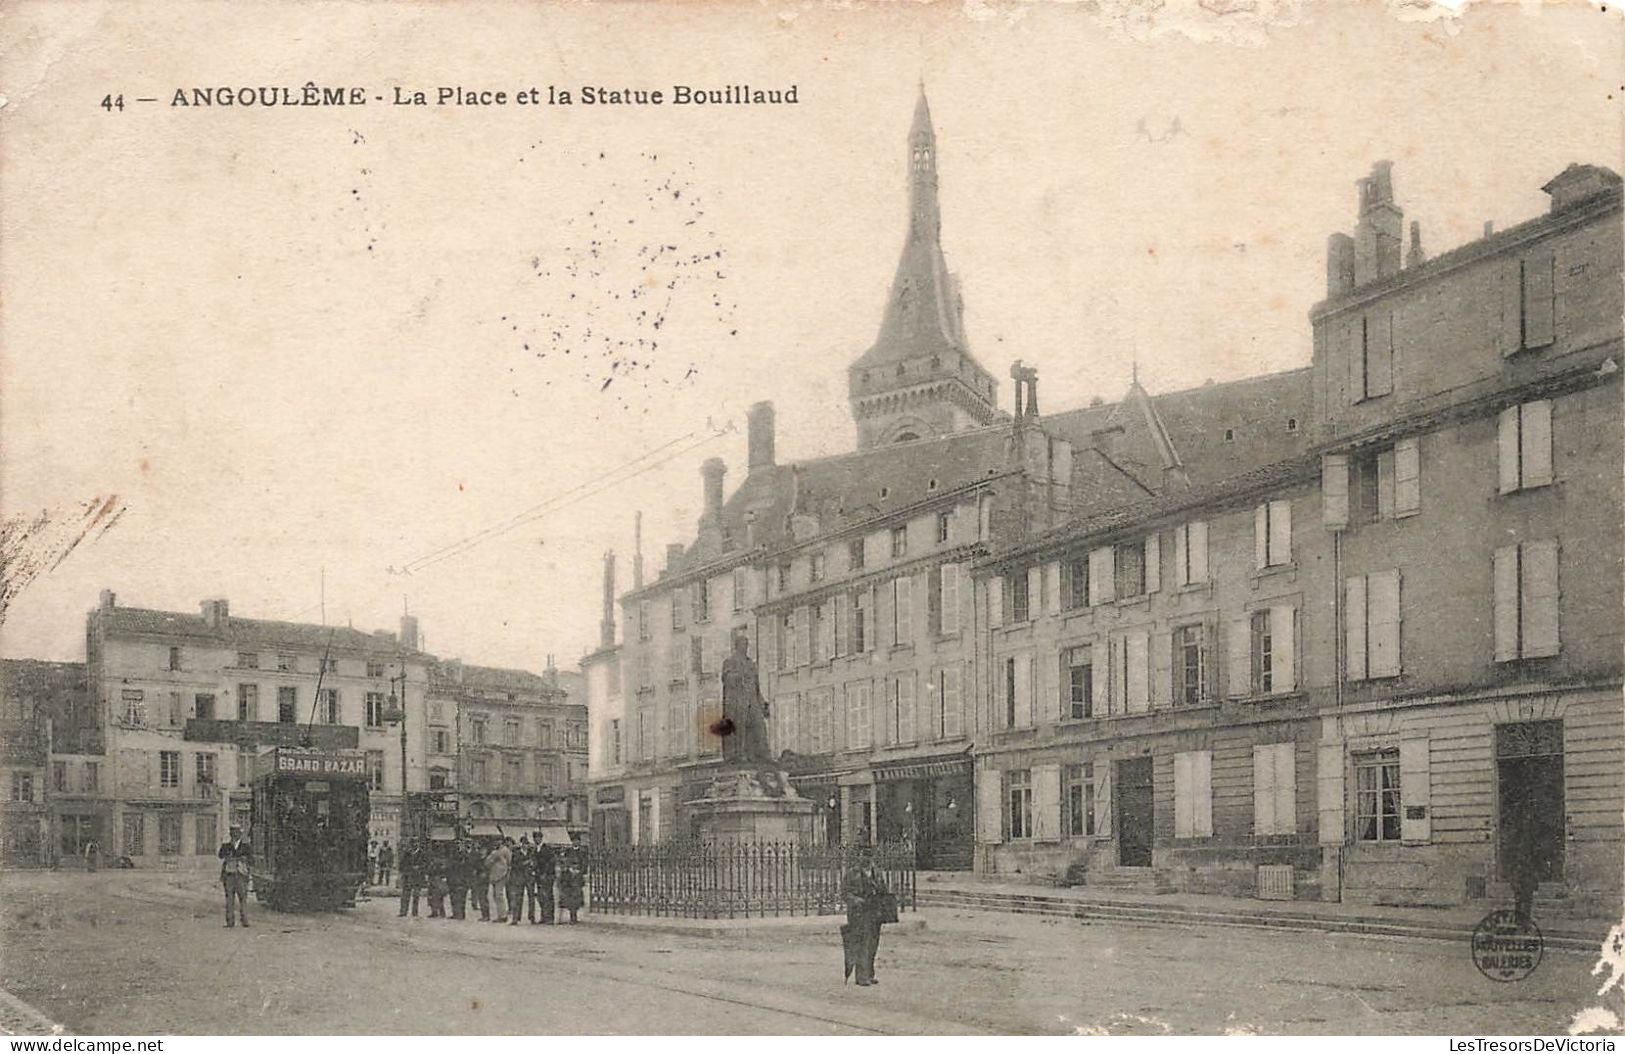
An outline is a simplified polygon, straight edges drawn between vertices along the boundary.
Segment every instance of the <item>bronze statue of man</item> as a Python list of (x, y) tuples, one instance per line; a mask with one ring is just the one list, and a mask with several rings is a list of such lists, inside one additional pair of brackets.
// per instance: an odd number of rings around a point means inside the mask
[(742, 634), (735, 637), (733, 652), (723, 663), (721, 673), (723, 718), (717, 730), (722, 738), (722, 752), (725, 763), (745, 765), (770, 764), (772, 760), (766, 727), (767, 705), (761, 696), (756, 664), (749, 658), (747, 638)]

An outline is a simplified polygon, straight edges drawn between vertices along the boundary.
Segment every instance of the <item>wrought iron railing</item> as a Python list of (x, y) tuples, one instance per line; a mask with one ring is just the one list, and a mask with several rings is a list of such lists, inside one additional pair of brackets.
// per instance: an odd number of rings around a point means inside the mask
[(916, 908), (916, 869), (914, 845), (903, 843), (867, 847), (811, 846), (794, 843), (736, 843), (674, 842), (656, 845), (596, 847), (588, 855), (589, 910), (603, 913), (705, 918), (736, 918), (797, 915), (834, 915), (845, 911), (842, 882), (856, 851), (872, 853), (886, 887), (897, 896), (900, 911)]

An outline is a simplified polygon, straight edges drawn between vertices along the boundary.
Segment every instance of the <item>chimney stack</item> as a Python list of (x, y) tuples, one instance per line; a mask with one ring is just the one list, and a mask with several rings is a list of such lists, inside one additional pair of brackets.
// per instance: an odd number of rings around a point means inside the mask
[(615, 557), (613, 551), (607, 551), (604, 556), (602, 611), (600, 627), (600, 647), (605, 648), (613, 647), (615, 640)]
[(1360, 208), (1354, 236), (1355, 246), (1355, 279), (1357, 285), (1365, 285), (1397, 273), (1401, 266), (1401, 253), (1403, 213), (1394, 200), (1392, 181), (1392, 161), (1374, 162), (1370, 176), (1358, 181), (1360, 192)]
[(669, 543), (666, 547), (665, 573), (674, 574), (680, 571), (684, 554), (684, 545), (680, 543)]
[(112, 611), (116, 606), (116, 593), (109, 589), (104, 589), (100, 591), (99, 602), (99, 609), (103, 611)]
[(748, 475), (753, 475), (760, 471), (772, 469), (776, 465), (775, 444), (775, 432), (776, 422), (774, 406), (769, 400), (753, 404), (748, 413)]
[(1352, 292), (1355, 286), (1355, 246), (1353, 238), (1346, 234), (1338, 232), (1331, 235), (1328, 239), (1327, 262), (1327, 298), (1336, 298)]
[(704, 511), (702, 515), (702, 522), (716, 525), (720, 524), (723, 502), (723, 482), (726, 471), (725, 463), (719, 458), (713, 457), (706, 460), (701, 467), (701, 472), (704, 483)]
[(416, 616), (402, 615), (400, 623), (400, 640), (402, 648), (409, 651), (419, 651), (419, 623)]
[(1415, 267), (1425, 262), (1426, 258), (1422, 245), (1419, 221), (1413, 220), (1410, 226), (1410, 246), (1406, 262), (1406, 267)]
[(229, 605), (227, 600), (223, 598), (204, 600), (201, 605), (202, 615), (207, 625), (212, 629), (218, 629), (222, 627), (227, 619), (229, 612)]

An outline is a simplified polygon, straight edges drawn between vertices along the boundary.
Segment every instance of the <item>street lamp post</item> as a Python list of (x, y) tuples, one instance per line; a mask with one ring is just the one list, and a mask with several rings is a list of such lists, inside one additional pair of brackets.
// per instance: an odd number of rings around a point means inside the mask
[[(389, 704), (392, 715), (399, 721), (400, 735), (401, 782), (401, 793), (399, 817), (398, 853), (404, 853), (406, 849), (408, 829), (407, 803), (408, 799), (406, 694), (407, 672), (406, 661), (401, 659), (399, 675), (389, 678), (391, 689)], [(395, 686), (398, 682), (400, 686), (398, 701), (395, 693)]]

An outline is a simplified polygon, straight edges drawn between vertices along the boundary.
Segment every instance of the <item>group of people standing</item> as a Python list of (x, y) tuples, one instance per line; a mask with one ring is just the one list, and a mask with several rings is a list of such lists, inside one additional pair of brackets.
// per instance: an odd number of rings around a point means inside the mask
[(584, 872), (577, 854), (570, 850), (559, 852), (539, 841), (533, 845), (527, 835), (518, 839), (504, 838), (487, 850), (472, 840), (433, 843), (415, 840), (404, 845), (400, 858), (400, 917), (418, 916), (420, 900), (427, 894), (429, 918), (462, 919), (477, 911), (481, 921), (518, 925), (528, 915), (530, 924), (553, 924), (557, 910), (568, 913), (571, 925), (578, 921), (578, 912), (584, 905)]

